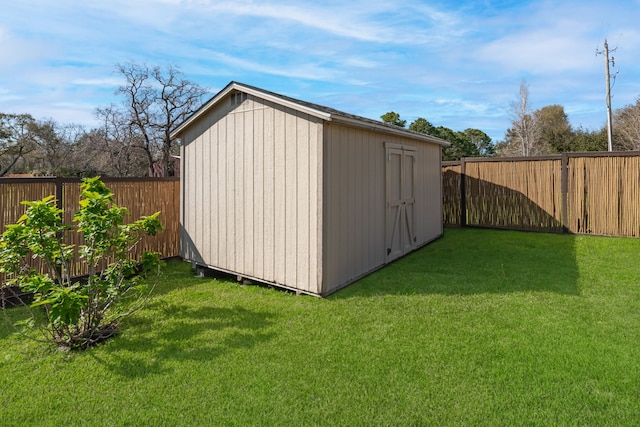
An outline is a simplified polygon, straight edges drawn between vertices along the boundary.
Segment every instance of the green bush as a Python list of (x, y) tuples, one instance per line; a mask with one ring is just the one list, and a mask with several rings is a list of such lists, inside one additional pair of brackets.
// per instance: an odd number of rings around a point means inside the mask
[[(149, 289), (142, 285), (140, 279), (149, 272), (159, 272), (159, 253), (145, 252), (139, 260), (130, 259), (129, 253), (145, 235), (153, 235), (162, 230), (158, 212), (124, 225), (124, 219), (128, 212), (126, 208), (115, 205), (112, 193), (97, 176), (83, 180), (81, 187), (80, 207), (73, 219), (75, 225), (62, 223), (63, 211), (56, 207), (54, 195), (38, 201), (21, 202), (28, 206), (26, 213), (14, 224), (8, 225), (0, 240), (0, 270), (13, 277), (6, 284), (19, 286), (22, 290), (34, 294), (30, 308), (31, 317), (24, 325), (44, 333), (45, 340), (52, 340), (59, 346), (71, 349), (82, 349), (109, 338), (118, 332), (119, 320), (141, 307)], [(70, 263), (77, 248), (80, 262), (86, 264), (89, 275), (81, 280), (70, 277)], [(64, 244), (64, 233), (69, 231), (81, 233), (85, 244), (77, 246)], [(45, 273), (34, 269), (32, 259), (42, 260)], [(21, 330), (25, 335), (35, 338), (35, 335)]]

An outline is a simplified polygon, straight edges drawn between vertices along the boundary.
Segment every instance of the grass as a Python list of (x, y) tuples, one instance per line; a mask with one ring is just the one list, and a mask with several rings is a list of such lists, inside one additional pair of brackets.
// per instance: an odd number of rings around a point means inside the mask
[(0, 417), (2, 425), (526, 425), (638, 425), (640, 411), (640, 239), (609, 238), (465, 229), (446, 229), (444, 237), (323, 300), (255, 286), (242, 286), (230, 280), (194, 277), (187, 263), (170, 262), (149, 306), (126, 322), (122, 335), (100, 346), (81, 353), (62, 353), (22, 339), (0, 325)]

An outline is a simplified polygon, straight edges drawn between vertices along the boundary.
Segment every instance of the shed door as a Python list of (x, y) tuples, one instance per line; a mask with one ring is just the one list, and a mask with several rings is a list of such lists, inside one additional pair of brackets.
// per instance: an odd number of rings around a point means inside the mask
[(416, 153), (414, 147), (392, 144), (388, 144), (386, 148), (386, 187), (387, 211), (386, 215), (387, 227), (387, 262), (395, 259), (409, 252), (415, 248), (416, 242), (415, 217), (414, 209), (415, 203), (414, 184)]

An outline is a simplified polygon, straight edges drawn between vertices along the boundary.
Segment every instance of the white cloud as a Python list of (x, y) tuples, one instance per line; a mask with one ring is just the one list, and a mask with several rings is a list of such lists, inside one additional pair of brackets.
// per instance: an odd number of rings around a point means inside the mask
[(581, 70), (592, 65), (594, 53), (593, 47), (589, 40), (581, 38), (574, 34), (560, 33), (552, 27), (508, 36), (489, 43), (478, 50), (474, 57), (476, 61), (492, 62), (510, 72), (551, 73)]
[(444, 99), (438, 99), (434, 100), (435, 104), (445, 108), (459, 115), (481, 115), (486, 114), (490, 107), (485, 103), (472, 101), (467, 99), (462, 99), (453, 97), (449, 97)]
[(0, 102), (6, 102), (6, 103), (18, 101), (24, 98), (18, 95), (17, 95), (5, 90), (0, 90)]
[(251, 72), (264, 73), (281, 76), (299, 78), (311, 80), (332, 80), (336, 78), (336, 72), (330, 69), (321, 67), (314, 64), (294, 64), (290, 66), (285, 64), (278, 66), (266, 65), (268, 64), (243, 59), (221, 52), (209, 52), (209, 58), (215, 61), (241, 70), (244, 72), (250, 71)]
[(123, 79), (116, 77), (103, 77), (99, 78), (77, 78), (71, 82), (76, 85), (84, 86), (117, 87), (123, 84)]
[[(396, 44), (421, 44), (451, 36), (461, 28), (457, 26), (458, 20), (455, 16), (424, 5), (417, 5), (413, 2), (391, 3), (384, 1), (320, 2), (273, 2), (205, 0), (201, 1), (182, 1), (162, 2), (178, 5), (181, 9), (188, 8), (194, 13), (216, 19), (226, 15), (238, 18), (257, 18), (261, 25), (265, 24), (260, 18), (281, 22), (280, 31), (290, 31), (293, 24), (323, 32), (328, 36), (343, 37), (357, 41)], [(245, 31), (251, 30), (250, 25), (238, 28), (234, 38), (242, 38)]]
[(2, 68), (4, 68), (27, 63), (31, 61), (37, 60), (51, 51), (51, 46), (47, 46), (45, 42), (32, 41), (18, 35), (5, 26), (0, 25), (0, 58), (2, 58)]

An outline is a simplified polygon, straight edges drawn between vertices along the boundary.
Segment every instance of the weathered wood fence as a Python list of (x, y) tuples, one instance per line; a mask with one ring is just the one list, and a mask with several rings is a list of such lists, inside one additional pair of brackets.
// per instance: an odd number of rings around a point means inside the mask
[(539, 231), (640, 237), (640, 152), (596, 152), (592, 153), (569, 153), (548, 156), (521, 158), (465, 158), (458, 162), (443, 162), (444, 223), (452, 225)]
[[(134, 249), (133, 254), (137, 255), (145, 251), (155, 251), (160, 253), (163, 258), (178, 256), (180, 248), (179, 237), (179, 178), (103, 178), (104, 183), (112, 190), (116, 204), (126, 207), (130, 213), (129, 220), (133, 221), (143, 215), (149, 215), (159, 211), (164, 230), (156, 236), (144, 238)], [(55, 195), (58, 207), (64, 210), (64, 223), (71, 224), (73, 216), (79, 207), (80, 186), (81, 180), (72, 178), (1, 178), (0, 183), (0, 232), (4, 231), (7, 224), (15, 223), (26, 211), (26, 206), (19, 203), (24, 200), (38, 200), (50, 195)], [(70, 231), (65, 233), (65, 244), (82, 244), (79, 233)], [(81, 276), (88, 273), (76, 259), (71, 262), (71, 272), (73, 276)], [(0, 274), (0, 286), (4, 281), (4, 276)]]

